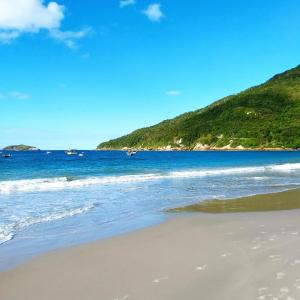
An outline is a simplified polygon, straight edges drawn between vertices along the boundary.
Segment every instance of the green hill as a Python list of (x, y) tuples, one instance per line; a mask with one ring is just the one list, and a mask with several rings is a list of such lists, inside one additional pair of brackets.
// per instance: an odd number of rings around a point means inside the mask
[(263, 84), (246, 90), (240, 93), (226, 97), (212, 104), (205, 108), (183, 114), (173, 119), (167, 120), (153, 126), (136, 130), (130, 134), (100, 144), (97, 149), (120, 149), (125, 147), (134, 148), (156, 149), (161, 148), (202, 149), (263, 148), (300, 148), (300, 66), (275, 76)]

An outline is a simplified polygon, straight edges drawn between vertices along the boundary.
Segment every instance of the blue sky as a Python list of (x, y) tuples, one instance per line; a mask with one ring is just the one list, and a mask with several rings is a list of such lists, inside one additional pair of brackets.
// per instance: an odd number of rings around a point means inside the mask
[(37, 146), (44, 149), (62, 149), (70, 147), (93, 150), (99, 142), (128, 133), (135, 129), (153, 124), (181, 113), (203, 107), (216, 100), (262, 82), (275, 74), (300, 64), (300, 2), (296, 0), (196, 0), (163, 0), (159, 1), (125, 0), (103, 0), (97, 1), (57, 0), (53, 2), (37, 0), (0, 0), (0, 102), (1, 106), (0, 125), (0, 147), (12, 144), (23, 143)]

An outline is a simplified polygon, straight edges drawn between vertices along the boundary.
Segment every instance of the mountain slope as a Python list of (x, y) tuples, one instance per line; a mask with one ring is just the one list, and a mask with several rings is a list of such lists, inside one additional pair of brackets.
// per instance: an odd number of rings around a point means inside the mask
[(130, 134), (100, 144), (97, 149), (120, 149), (124, 147), (133, 148), (182, 148), (186, 149), (227, 148), (300, 148), (300, 66), (275, 76), (263, 84), (246, 90), (238, 94), (226, 97), (202, 109), (183, 114), (173, 119), (164, 121), (156, 125), (136, 130)]

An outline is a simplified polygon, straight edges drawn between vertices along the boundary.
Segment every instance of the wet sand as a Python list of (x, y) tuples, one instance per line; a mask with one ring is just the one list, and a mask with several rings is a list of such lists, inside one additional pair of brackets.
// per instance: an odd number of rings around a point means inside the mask
[(247, 212), (272, 211), (281, 210), (285, 210), (300, 209), (300, 189), (294, 189), (288, 191), (280, 192), (271, 194), (259, 195), (244, 197), (236, 199), (222, 200), (218, 199), (210, 200), (205, 201), (191, 205), (176, 208), (168, 210), (170, 212), (195, 212), (218, 213)]
[[(91, 300), (156, 300), (165, 299), (180, 300), (184, 299), (193, 300), (219, 300), (282, 299), (291, 300), (300, 298), (300, 209), (293, 210), (215, 214), (199, 213), (186, 216), (180, 215), (171, 221), (126, 235), (106, 240), (52, 252), (36, 258), (14, 269), (0, 273), (0, 300), (12, 300), (84, 299)], [(300, 190), (294, 190), (291, 197), (290, 192), (261, 196), (265, 200), (280, 196), (281, 199), (300, 199)]]

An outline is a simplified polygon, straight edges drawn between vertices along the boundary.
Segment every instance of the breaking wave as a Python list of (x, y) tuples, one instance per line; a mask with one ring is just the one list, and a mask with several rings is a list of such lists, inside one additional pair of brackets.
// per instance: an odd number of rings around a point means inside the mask
[(44, 178), (23, 180), (5, 181), (0, 181), (0, 193), (23, 192), (39, 192), (64, 189), (77, 188), (94, 185), (98, 185), (117, 184), (148, 181), (168, 179), (187, 178), (192, 178), (210, 176), (223, 176), (239, 174), (243, 175), (252, 174), (265, 175), (286, 172), (291, 172), (300, 170), (300, 163), (289, 163), (287, 164), (273, 165), (246, 167), (227, 168), (217, 169), (185, 170), (183, 171), (174, 171), (166, 173), (130, 175), (128, 175), (93, 177), (89, 177), (81, 179), (71, 179), (67, 177)]

